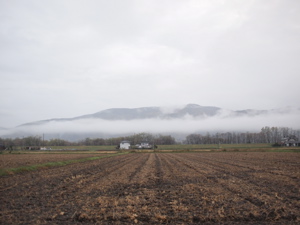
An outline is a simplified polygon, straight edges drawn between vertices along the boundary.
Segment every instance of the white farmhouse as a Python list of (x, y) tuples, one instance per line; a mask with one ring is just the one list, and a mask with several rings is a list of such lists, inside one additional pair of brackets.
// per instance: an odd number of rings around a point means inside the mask
[(141, 145), (142, 148), (151, 148), (150, 144), (147, 142), (142, 142)]
[(152, 148), (152, 144), (151, 146), (148, 142), (142, 142), (141, 144), (137, 144), (136, 147), (140, 149), (151, 149)]
[(130, 142), (128, 141), (122, 141), (120, 144), (120, 149), (130, 149)]

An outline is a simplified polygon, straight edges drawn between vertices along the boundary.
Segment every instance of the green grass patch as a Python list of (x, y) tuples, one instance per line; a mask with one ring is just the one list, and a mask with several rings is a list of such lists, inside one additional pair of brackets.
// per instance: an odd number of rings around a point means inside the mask
[[(50, 151), (60, 150), (79, 151), (96, 151), (94, 152), (101, 151), (117, 151), (116, 147), (118, 146), (116, 145), (108, 145), (104, 146), (46, 146), (46, 148), (51, 148), (51, 150), (40, 150), (45, 152)], [(18, 151), (22, 152), (26, 151), (30, 151), (34, 152), (35, 151), (40, 151), (38, 150), (24, 150), (24, 146), (14, 146), (12, 151), (10, 152), (13, 153)], [(0, 155), (2, 153), (8, 152), (10, 151), (6, 150), (4, 151), (0, 151)]]
[[(190, 151), (197, 150), (202, 151), (208, 150), (213, 151), (213, 150), (217, 151), (221, 150), (230, 151), (252, 151), (250, 150), (257, 151), (267, 151), (290, 152), (298, 152), (292, 149), (300, 149), (300, 147), (274, 147), (269, 143), (260, 143), (258, 144), (200, 144), (188, 145), (184, 144), (166, 145), (156, 145), (159, 147), (155, 150), (164, 151), (162, 150), (179, 151)], [(18, 150), (18, 149), (11, 151), (4, 151), (3, 154), (25, 154), (29, 153), (30, 154), (34, 153), (41, 154), (49, 154), (47, 153), (56, 154), (68, 154), (97, 153), (101, 154), (102, 153), (116, 153), (122, 150), (117, 150), (115, 145), (109, 145), (107, 146), (49, 146), (50, 150), (36, 150), (32, 151), (26, 150)], [(131, 151), (142, 152), (147, 151), (136, 149)]]
[(291, 152), (300, 153), (300, 149), (299, 147), (297, 148), (285, 147), (281, 148), (282, 147), (278, 148), (273, 148), (268, 152)]
[(77, 163), (90, 161), (99, 159), (104, 158), (111, 157), (119, 155), (127, 154), (129, 152), (123, 152), (119, 153), (100, 156), (91, 157), (79, 159), (62, 161), (55, 162), (51, 162), (40, 164), (33, 165), (27, 166), (23, 166), (15, 168), (1, 169), (0, 170), (0, 176), (8, 175), (13, 174), (30, 171), (34, 171), (40, 169), (54, 167), (65, 166), (71, 164)]
[(272, 144), (267, 144), (261, 143), (263, 144), (205, 144), (185, 145), (181, 144), (175, 145), (158, 145), (158, 150), (187, 150), (206, 149), (243, 149), (268, 148), (272, 148)]
[(232, 147), (232, 145), (223, 146), (222, 148), (217, 148), (210, 145), (203, 146), (195, 145), (182, 145), (182, 147), (177, 145), (170, 145), (166, 146), (166, 145), (162, 147), (157, 149), (137, 149), (127, 150), (131, 153), (209, 153), (216, 152), (214, 153), (239, 152), (289, 152), (300, 153), (300, 147), (272, 147), (269, 145), (265, 146), (261, 146), (257, 145), (251, 147), (243, 145), (239, 145)]
[[(166, 145), (157, 145), (159, 150), (178, 150), (207, 149), (211, 149), (244, 148), (272, 148), (272, 144), (263, 143), (261, 144), (208, 144), (200, 144), (188, 145), (184, 144)], [(116, 149), (117, 145), (107, 145), (105, 146), (46, 146), (47, 148), (51, 148), (51, 150), (41, 150), (41, 152), (44, 152), (59, 151), (64, 150), (65, 152), (69, 151), (78, 152), (85, 152), (92, 151), (96, 152), (107, 151), (119, 151)], [(15, 147), (15, 149), (10, 153), (24, 152), (24, 150), (22, 150), (20, 146), (19, 147)], [(34, 150), (36, 151), (31, 151), (34, 152), (40, 152), (39, 150)]]
[(118, 149), (116, 149), (117, 145), (109, 145), (107, 146), (48, 146), (53, 150), (69, 150), (86, 151), (114, 151)]

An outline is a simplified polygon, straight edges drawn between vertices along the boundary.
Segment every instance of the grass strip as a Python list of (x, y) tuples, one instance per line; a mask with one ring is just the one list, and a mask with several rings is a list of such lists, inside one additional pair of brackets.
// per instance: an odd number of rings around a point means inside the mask
[(61, 166), (65, 166), (71, 164), (77, 163), (90, 161), (99, 159), (104, 158), (111, 157), (119, 155), (127, 154), (129, 152), (123, 152), (121, 153), (112, 154), (108, 155), (98, 156), (86, 158), (71, 160), (62, 161), (56, 162), (51, 162), (40, 164), (25, 166), (18, 167), (16, 168), (0, 169), (0, 176), (9, 175), (24, 172), (33, 171), (44, 168), (57, 167)]
[(254, 153), (265, 152), (277, 152), (296, 153), (300, 153), (300, 147), (296, 147), (292, 148), (288, 147), (286, 148), (244, 148), (238, 149), (240, 148), (222, 149), (188, 149), (182, 150), (184, 149), (178, 150), (166, 150), (161, 149), (157, 150), (157, 149), (152, 150), (146, 149), (138, 149), (128, 150), (130, 154), (131, 153), (180, 153), (239, 153), (246, 152), (244, 153), (250, 152)]

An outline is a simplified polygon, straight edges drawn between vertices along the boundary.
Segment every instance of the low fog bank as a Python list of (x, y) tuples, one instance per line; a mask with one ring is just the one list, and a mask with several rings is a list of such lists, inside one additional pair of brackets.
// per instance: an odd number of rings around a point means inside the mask
[(197, 119), (187, 116), (183, 119), (162, 120), (158, 119), (148, 119), (124, 121), (125, 120), (112, 121), (97, 119), (83, 119), (72, 121), (67, 121), (61, 122), (57, 121), (53, 121), (43, 124), (38, 125), (22, 126), (12, 129), (0, 131), (0, 135), (3, 137), (16, 137), (41, 135), (44, 134), (47, 139), (52, 138), (62, 138), (69, 139), (71, 133), (72, 139), (76, 139), (78, 140), (87, 137), (95, 138), (96, 137), (102, 138), (115, 136), (123, 134), (131, 134), (143, 132), (161, 134), (187, 134), (209, 132), (253, 132), (259, 132), (261, 128), (265, 126), (276, 127), (287, 127), (295, 129), (300, 129), (300, 117), (298, 113), (292, 114), (280, 114), (267, 114), (253, 117), (245, 116), (237, 117), (233, 118), (220, 116), (216, 117), (210, 117), (203, 119)]

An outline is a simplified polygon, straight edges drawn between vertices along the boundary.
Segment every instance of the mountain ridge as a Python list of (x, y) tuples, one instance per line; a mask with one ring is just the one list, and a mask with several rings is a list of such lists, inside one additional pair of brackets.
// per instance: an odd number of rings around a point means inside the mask
[(192, 133), (207, 132), (219, 132), (228, 130), (241, 131), (248, 131), (260, 129), (265, 126), (280, 126), (299, 127), (297, 122), (300, 118), (300, 109), (290, 107), (276, 109), (266, 110), (244, 109), (246, 110), (228, 110), (213, 106), (203, 106), (195, 104), (189, 104), (184, 106), (175, 108), (173, 107), (151, 107), (129, 108), (113, 108), (107, 109), (93, 113), (70, 118), (55, 118), (25, 123), (13, 128), (0, 130), (0, 137), (10, 138), (32, 136), (46, 134), (46, 139), (54, 139), (58, 138), (72, 141), (87, 138), (111, 137), (128, 135), (136, 133), (148, 132), (158, 134), (175, 134), (179, 137)]
[(172, 112), (164, 112), (163, 107), (156, 107), (158, 106), (150, 107), (128, 108), (111, 108), (99, 111), (99, 112), (79, 116), (70, 118), (55, 118), (31, 122), (22, 124), (16, 127), (30, 126), (33, 125), (40, 125), (51, 122), (63, 122), (80, 120), (85, 119), (99, 119), (111, 121), (122, 120), (132, 120), (155, 119), (161, 119), (165, 120), (176, 119), (183, 119), (187, 116), (197, 119), (201, 119), (215, 116), (220, 115), (225, 113), (224, 117), (256, 116), (259, 115), (266, 114), (270, 112), (279, 112), (284, 113), (284, 110), (281, 109), (277, 110), (272, 109), (270, 110), (257, 110), (253, 109), (237, 110), (225, 110), (221, 108), (214, 106), (203, 106), (196, 104), (188, 104), (183, 107), (178, 107), (172, 110)]

